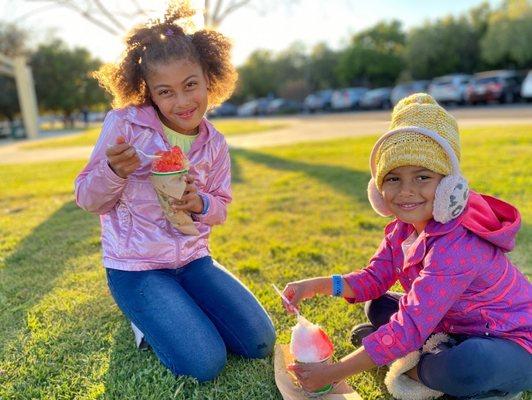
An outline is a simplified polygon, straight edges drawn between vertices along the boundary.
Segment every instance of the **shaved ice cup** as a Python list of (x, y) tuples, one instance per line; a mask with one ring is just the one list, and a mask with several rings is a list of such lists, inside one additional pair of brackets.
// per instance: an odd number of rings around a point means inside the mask
[[(312, 392), (309, 392), (303, 389), (302, 389), (306, 396), (310, 398), (316, 398), (324, 395), (327, 394), (333, 390), (334, 386), (333, 384), (328, 384)], [(332, 356), (330, 356), (326, 359), (321, 361), (318, 361), (319, 363), (330, 364), (332, 363), (331, 358), (332, 360)], [(306, 364), (296, 360), (295, 359), (295, 363), (300, 364)]]
[(191, 217), (187, 212), (173, 209), (172, 204), (180, 200), (186, 188), (186, 176), (188, 169), (170, 172), (158, 172), (152, 171), (150, 178), (152, 184), (157, 194), (159, 202), (163, 210), (165, 216), (172, 225), (181, 232), (188, 235), (198, 236), (200, 234)]
[[(323, 330), (318, 326), (310, 322), (300, 315), (298, 318), (298, 323), (292, 330), (292, 337), (290, 346), (290, 350), (297, 364), (318, 363), (331, 364), (334, 349), (332, 343)], [(332, 391), (335, 386), (332, 384), (328, 384), (312, 392), (304, 391), (305, 395), (310, 398), (314, 398), (322, 396)], [(330, 348), (327, 354), (322, 354), (323, 357), (319, 358), (317, 348), (312, 348), (313, 344), (311, 343), (316, 341), (317, 339), (327, 343), (326, 347), (330, 345)], [(304, 352), (310, 352), (310, 354), (306, 354), (303, 357), (303, 351), (297, 349), (304, 345), (306, 348)], [(298, 329), (307, 330), (303, 334)], [(296, 343), (299, 337), (300, 343)], [(301, 360), (305, 361), (299, 361), (298, 356)]]

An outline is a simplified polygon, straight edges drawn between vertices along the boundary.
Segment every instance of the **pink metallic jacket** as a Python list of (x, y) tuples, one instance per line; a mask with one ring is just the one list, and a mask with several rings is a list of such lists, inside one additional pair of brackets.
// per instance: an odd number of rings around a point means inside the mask
[(224, 223), (226, 216), (226, 207), (231, 201), (231, 177), (228, 147), (224, 137), (205, 119), (201, 122), (198, 136), (187, 155), (191, 163), (190, 174), (195, 178), (199, 193), (209, 198), (210, 207), (205, 215), (192, 215), (200, 236), (184, 235), (174, 228), (164, 216), (155, 192), (149, 180), (151, 161), (140, 155), (141, 167), (125, 179), (120, 178), (109, 167), (105, 154), (108, 145), (115, 144), (118, 136), (125, 136), (126, 142), (149, 154), (170, 148), (155, 110), (151, 105), (114, 110), (107, 114), (102, 131), (87, 165), (75, 180), (76, 203), (82, 208), (92, 213), (99, 214), (102, 231), (103, 265), (108, 268), (133, 271), (181, 267), (194, 260), (210, 254), (208, 240), (212, 225)]
[(398, 279), (405, 292), (399, 303), (399, 311), (392, 316), (389, 323), (382, 326), (374, 333), (364, 338), (363, 343), (367, 352), (377, 365), (384, 365), (419, 348), (432, 333), (443, 332), (473, 336), (492, 336), (512, 340), (532, 353), (532, 286), (525, 276), (513, 265), (505, 253), (513, 249), (517, 232), (520, 226), (520, 217), (516, 208), (500, 200), (472, 192), (466, 209), (460, 217), (445, 224), (430, 221), (404, 256), (401, 244), (414, 230), (413, 226), (397, 220), (392, 221), (385, 229), (385, 237), (366, 269), (343, 276), (355, 293), (355, 298), (347, 298), (351, 302), (360, 302), (381, 297)]

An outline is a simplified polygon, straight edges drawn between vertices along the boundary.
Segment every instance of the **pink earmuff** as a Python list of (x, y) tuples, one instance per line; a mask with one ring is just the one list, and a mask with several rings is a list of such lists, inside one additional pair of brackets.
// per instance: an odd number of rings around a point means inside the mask
[(458, 160), (449, 143), (435, 132), (425, 128), (413, 126), (408, 126), (395, 129), (388, 132), (381, 136), (374, 146), (370, 158), (370, 168), (372, 177), (368, 185), (368, 196), (370, 203), (375, 211), (382, 216), (391, 216), (392, 214), (386, 206), (382, 195), (376, 185), (374, 179), (376, 172), (375, 158), (378, 148), (386, 138), (395, 134), (403, 132), (414, 132), (422, 134), (429, 137), (438, 143), (448, 155), (451, 161), (452, 167), (451, 174), (443, 178), (440, 182), (436, 190), (433, 208), (433, 217), (435, 221), (442, 223), (446, 223), (457, 217), (462, 213), (466, 206), (469, 192), (467, 182), (460, 172)]

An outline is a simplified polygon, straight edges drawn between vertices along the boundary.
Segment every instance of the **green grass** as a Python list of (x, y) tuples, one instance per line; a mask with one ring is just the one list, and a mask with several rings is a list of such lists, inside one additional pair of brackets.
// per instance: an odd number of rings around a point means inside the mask
[[(80, 162), (50, 163), (0, 166), (2, 193), (0, 200), (0, 371), (0, 399), (182, 399), (281, 400), (274, 383), (272, 359), (250, 361), (231, 356), (227, 367), (215, 382), (200, 385), (190, 378), (175, 378), (160, 365), (153, 352), (136, 352), (128, 324), (109, 295), (100, 261), (99, 219), (75, 207), (72, 193), (73, 179), (83, 166)], [(233, 152), (234, 199), (226, 225), (215, 228), (211, 241), (214, 256), (248, 285), (269, 312), (276, 326), (280, 343), (287, 343), (294, 319), (283, 312), (279, 299), (269, 285), (273, 282), (282, 287), (288, 281), (312, 276), (346, 272), (363, 267), (380, 242), (386, 220), (375, 215), (367, 202), (365, 190), (369, 177), (367, 161), (374, 137), (305, 144), (257, 151), (241, 150)], [(532, 197), (529, 189), (532, 185), (532, 126), (472, 129), (463, 133), (463, 169), (474, 189), (499, 196), (516, 205), (522, 212), (523, 224), (512, 259), (530, 276), (532, 272)], [(352, 351), (346, 337), (352, 325), (363, 321), (363, 305), (349, 305), (341, 300), (321, 297), (305, 302), (301, 311), (311, 320), (321, 324), (334, 340), (338, 358)], [(384, 369), (355, 376), (350, 381), (365, 400), (390, 399), (383, 386)]]
[[(218, 130), (226, 136), (231, 136), (269, 131), (279, 129), (285, 127), (286, 123), (247, 119), (215, 119), (211, 121)], [(21, 145), (20, 147), (29, 150), (51, 148), (81, 146), (93, 146), (98, 138), (101, 127), (86, 130), (80, 133), (76, 133), (65, 136), (47, 139)]]

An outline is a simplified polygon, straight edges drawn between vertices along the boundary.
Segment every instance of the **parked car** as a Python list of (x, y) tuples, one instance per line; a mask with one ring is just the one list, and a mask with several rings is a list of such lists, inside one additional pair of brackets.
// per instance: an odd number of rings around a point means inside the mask
[(521, 97), (526, 100), (531, 102), (532, 98), (532, 70), (530, 70), (526, 76), (526, 77), (523, 82), (521, 88)]
[(482, 72), (474, 75), (473, 79), (467, 89), (467, 103), (472, 104), (485, 103), (493, 101), (497, 101), (501, 103), (514, 103), (520, 96), (522, 78), (518, 72), (513, 70), (499, 70), (493, 71)]
[(266, 115), (269, 103), (270, 103), (271, 99), (265, 98), (259, 98), (254, 100), (247, 102), (238, 107), (237, 112), (238, 116), (251, 116)]
[(25, 138), (26, 136), (26, 132), (23, 123), (20, 119), (16, 119), (10, 122), (6, 120), (0, 121), (0, 138), (14, 138), (12, 139)]
[(329, 89), (325, 90), (322, 90), (311, 94), (306, 97), (304, 101), (304, 107), (307, 112), (313, 113), (319, 111), (329, 111), (331, 108), (331, 102), (333, 91), (334, 90)]
[(222, 117), (235, 116), (237, 113), (237, 106), (229, 102), (225, 102), (220, 105), (212, 110), (208, 113), (209, 117), (214, 118), (218, 117)]
[(359, 87), (340, 89), (333, 92), (331, 102), (332, 109), (337, 111), (346, 110), (353, 110), (359, 108), (359, 103), (362, 97), (368, 90), (367, 88)]
[(8, 121), (7, 120), (5, 121), (0, 121), (0, 138), (3, 137), (9, 137), (11, 134), (11, 127)]
[(423, 80), (417, 81), (412, 81), (399, 84), (394, 87), (391, 94), (391, 101), (394, 106), (402, 99), (412, 94), (420, 92), (426, 92), (431, 81)]
[(371, 90), (365, 93), (362, 97), (360, 101), (360, 108), (365, 109), (391, 109), (391, 94), (392, 88), (386, 87)]
[(276, 114), (292, 114), (301, 112), (302, 108), (301, 103), (296, 101), (282, 98), (273, 99), (269, 104), (267, 108), (267, 113), (271, 115)]
[(431, 84), (429, 85), (428, 92), (437, 102), (444, 104), (449, 103), (464, 104), (466, 101), (466, 96), (467, 88), (472, 78), (472, 75), (462, 74), (451, 74), (439, 77), (432, 80)]

